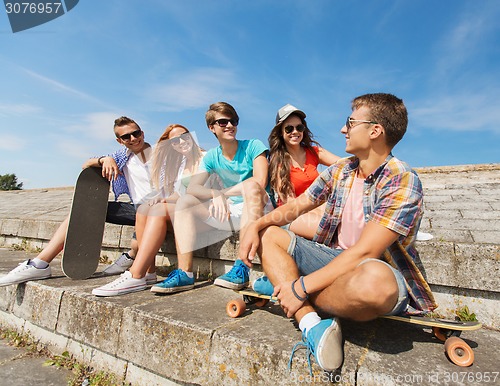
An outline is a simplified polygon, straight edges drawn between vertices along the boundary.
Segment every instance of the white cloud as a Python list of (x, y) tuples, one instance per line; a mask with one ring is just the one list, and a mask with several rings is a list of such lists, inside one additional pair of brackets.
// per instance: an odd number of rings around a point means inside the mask
[(24, 148), (25, 148), (26, 144), (23, 138), (9, 134), (2, 134), (2, 139), (0, 142), (0, 150), (7, 151), (18, 151)]
[(410, 121), (415, 125), (432, 129), (456, 131), (492, 131), (500, 134), (500, 127), (496, 122), (500, 122), (500, 110), (493, 107), (493, 101), (497, 100), (491, 95), (485, 94), (479, 95), (466, 93), (455, 95), (434, 95), (426, 98), (426, 102), (409, 108), (410, 114)]
[(94, 114), (93, 112), (73, 120), (77, 122), (65, 126), (65, 130), (82, 138), (92, 139), (99, 142), (108, 141), (114, 138), (113, 132), (112, 132), (114, 120), (120, 115), (114, 112), (96, 112)]
[(200, 108), (206, 108), (208, 104), (218, 99), (218, 96), (223, 96), (224, 100), (235, 100), (245, 93), (246, 83), (236, 79), (235, 74), (231, 70), (216, 68), (204, 68), (195, 70), (190, 73), (175, 74), (170, 83), (152, 88), (147, 94), (147, 98), (151, 99), (151, 103), (156, 105), (159, 110), (176, 112)]
[(13, 116), (11, 115), (20, 116), (41, 112), (43, 109), (37, 106), (27, 104), (19, 103), (21, 104), (0, 103), (0, 116)]

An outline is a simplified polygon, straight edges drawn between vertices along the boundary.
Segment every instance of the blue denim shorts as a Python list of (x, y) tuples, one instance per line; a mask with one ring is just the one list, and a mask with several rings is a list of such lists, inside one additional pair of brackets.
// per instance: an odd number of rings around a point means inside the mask
[[(287, 230), (291, 238), (287, 253), (292, 256), (298, 266), (299, 272), (303, 275), (307, 275), (325, 266), (345, 250), (331, 248), (325, 245), (297, 236), (291, 231)], [(401, 272), (391, 266), (387, 263), (379, 259), (365, 259), (358, 266), (370, 261), (375, 261), (384, 264), (390, 268), (394, 274), (398, 286), (399, 292), (398, 300), (394, 308), (386, 315), (397, 315), (405, 312), (409, 301), (409, 297), (404, 278)]]

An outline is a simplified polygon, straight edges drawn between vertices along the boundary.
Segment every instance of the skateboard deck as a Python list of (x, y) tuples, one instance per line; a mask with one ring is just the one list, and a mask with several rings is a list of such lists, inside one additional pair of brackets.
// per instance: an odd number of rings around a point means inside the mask
[[(405, 315), (403, 316), (381, 316), (380, 319), (386, 319), (423, 326), (424, 327), (432, 328), (433, 334), (436, 338), (444, 343), (445, 351), (448, 357), (454, 364), (464, 367), (470, 366), (474, 360), (474, 353), (472, 349), (466, 342), (459, 338), (462, 331), (473, 331), (481, 328), (482, 324), (476, 321), (469, 321), (465, 322), (421, 316), (415, 316)], [(241, 316), (246, 310), (246, 306), (253, 304), (259, 307), (263, 307), (270, 301), (278, 303), (278, 298), (266, 295), (261, 295), (250, 289), (234, 290), (244, 298), (230, 300), (226, 306), (226, 311), (229, 316), (233, 318)]]
[(110, 182), (100, 175), (102, 168), (90, 167), (83, 170), (78, 177), (75, 188), (62, 260), (62, 270), (65, 275), (73, 279), (85, 279), (91, 276), (96, 271), (99, 261), (108, 203)]

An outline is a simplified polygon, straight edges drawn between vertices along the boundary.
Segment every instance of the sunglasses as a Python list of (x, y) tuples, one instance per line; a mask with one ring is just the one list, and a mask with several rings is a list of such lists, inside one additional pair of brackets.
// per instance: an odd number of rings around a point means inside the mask
[(191, 135), (190, 134), (186, 132), (181, 135), (170, 139), (171, 144), (174, 146), (176, 146), (180, 144), (181, 139), (185, 142), (191, 139)]
[(289, 125), (285, 127), (284, 128), (285, 133), (288, 134), (292, 133), (294, 130), (294, 129), (298, 131), (300, 133), (304, 132), (306, 128), (305, 125), (301, 124), (300, 124), (296, 126)]
[[(360, 120), (352, 119), (351, 117), (347, 117), (347, 119), (345, 125), (348, 131), (349, 131), (354, 127), (359, 125), (363, 123), (372, 124), (378, 124), (378, 122), (365, 120)], [(358, 123), (354, 125), (352, 123)]]
[(221, 127), (225, 127), (229, 124), (227, 123), (231, 123), (232, 126), (237, 126), (239, 122), (238, 119), (218, 119), (214, 121), (214, 124), (216, 124), (220, 126)]
[(124, 141), (129, 141), (133, 135), (134, 138), (138, 138), (142, 135), (142, 131), (140, 128), (139, 130), (119, 136), (120, 139)]

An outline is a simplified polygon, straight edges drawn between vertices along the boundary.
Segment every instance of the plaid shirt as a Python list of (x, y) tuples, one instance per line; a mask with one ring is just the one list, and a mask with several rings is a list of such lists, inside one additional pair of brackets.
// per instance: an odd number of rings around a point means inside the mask
[[(116, 180), (112, 180), (112, 188), (115, 198), (116, 202), (121, 194), (125, 194), (131, 197), (127, 182), (123, 174), (119, 174)], [(126, 165), (131, 156), (132, 152), (126, 148), (123, 148), (118, 150), (111, 154), (106, 155), (113, 158), (117, 165), (120, 172), (123, 172), (123, 169)]]
[[(406, 164), (395, 158), (391, 154), (377, 170), (365, 179), (364, 183), (363, 206), (365, 223), (369, 221), (373, 221), (401, 235), (383, 254), (380, 258), (401, 272), (405, 278), (410, 298), (410, 306), (409, 313), (420, 313), (430, 311), (437, 307), (429, 286), (417, 266), (421, 262), (414, 246), (415, 238), (420, 224), (423, 193), (422, 186), (417, 174)], [(358, 158), (350, 157), (339, 161), (325, 170), (308, 189), (305, 193), (312, 202), (319, 203), (326, 202), (326, 208), (313, 241), (333, 247), (338, 226), (342, 218), (342, 213), (354, 180), (359, 163)]]

